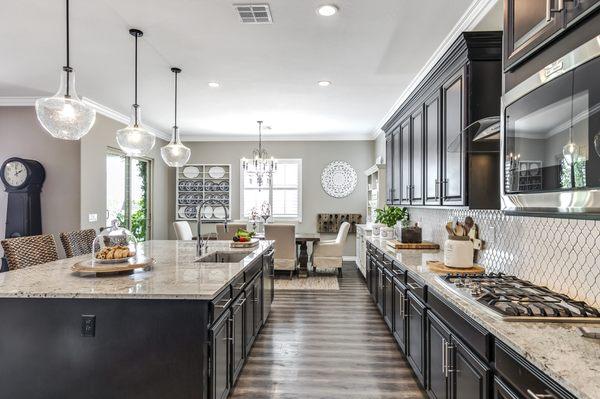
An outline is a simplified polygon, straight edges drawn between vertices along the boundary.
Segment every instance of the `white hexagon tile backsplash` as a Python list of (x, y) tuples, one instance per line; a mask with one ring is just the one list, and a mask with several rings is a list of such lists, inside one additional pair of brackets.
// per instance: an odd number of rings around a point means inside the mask
[(410, 219), (423, 227), (423, 240), (431, 240), (443, 246), (446, 236), (444, 225), (455, 216), (461, 221), (467, 216), (471, 216), (480, 229), (480, 238), (486, 242), (484, 250), (480, 251), (478, 262), (485, 266), (488, 272), (501, 272), (519, 277), (568, 295), (596, 307), (600, 307), (600, 221), (516, 216), (510, 216), (496, 210), (430, 209), (410, 208)]

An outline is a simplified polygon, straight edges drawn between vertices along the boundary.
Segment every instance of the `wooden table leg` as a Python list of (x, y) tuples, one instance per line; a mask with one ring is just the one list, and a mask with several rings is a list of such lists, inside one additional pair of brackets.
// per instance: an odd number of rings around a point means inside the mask
[(300, 241), (300, 251), (298, 261), (299, 259), (299, 277), (304, 278), (308, 277), (308, 258), (307, 243), (306, 241), (302, 241), (301, 243)]

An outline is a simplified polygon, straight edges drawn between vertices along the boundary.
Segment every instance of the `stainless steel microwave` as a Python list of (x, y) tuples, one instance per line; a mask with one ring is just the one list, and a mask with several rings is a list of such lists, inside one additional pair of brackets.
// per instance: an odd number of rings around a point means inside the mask
[(574, 213), (600, 216), (600, 35), (544, 68), (502, 96), (501, 131), (501, 178), (502, 208), (507, 211), (538, 213)]

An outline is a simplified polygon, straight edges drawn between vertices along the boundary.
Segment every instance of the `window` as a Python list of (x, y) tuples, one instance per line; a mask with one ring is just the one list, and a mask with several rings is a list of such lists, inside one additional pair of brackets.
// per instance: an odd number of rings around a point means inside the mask
[(112, 220), (118, 220), (120, 225), (129, 229), (140, 242), (150, 239), (151, 223), (149, 186), (151, 169), (151, 160), (143, 158), (136, 158), (128, 157), (119, 151), (110, 149), (106, 158), (107, 186), (106, 209), (106, 226), (110, 226)]
[(281, 220), (288, 220), (301, 221), (302, 211), (302, 159), (277, 159), (277, 170), (273, 173), (273, 178), (270, 185), (259, 189), (253, 174), (243, 170), (240, 165), (241, 175), (241, 185), (240, 212), (244, 218), (249, 218), (252, 208), (260, 209), (264, 202), (270, 204), (273, 218)]

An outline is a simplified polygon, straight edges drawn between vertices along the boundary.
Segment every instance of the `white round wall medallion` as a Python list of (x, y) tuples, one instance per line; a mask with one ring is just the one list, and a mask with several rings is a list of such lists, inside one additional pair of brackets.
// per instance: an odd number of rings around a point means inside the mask
[(330, 196), (337, 198), (342, 198), (351, 194), (357, 186), (357, 173), (349, 163), (342, 161), (331, 161), (323, 170), (321, 176), (321, 183), (324, 190)]

